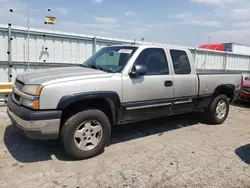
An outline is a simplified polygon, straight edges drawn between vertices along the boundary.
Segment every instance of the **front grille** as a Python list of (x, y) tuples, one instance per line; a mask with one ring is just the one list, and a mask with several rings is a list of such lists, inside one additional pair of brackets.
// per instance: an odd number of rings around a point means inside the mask
[(24, 87), (24, 83), (19, 80), (16, 80), (15, 85), (15, 86), (18, 90), (22, 91), (23, 87)]
[(250, 95), (249, 97), (247, 96), (241, 96), (241, 99), (250, 100)]
[(20, 99), (21, 97), (15, 93), (13, 93), (13, 98), (14, 96), (15, 101), (20, 102)]
[(250, 87), (243, 87), (243, 91), (250, 93)]

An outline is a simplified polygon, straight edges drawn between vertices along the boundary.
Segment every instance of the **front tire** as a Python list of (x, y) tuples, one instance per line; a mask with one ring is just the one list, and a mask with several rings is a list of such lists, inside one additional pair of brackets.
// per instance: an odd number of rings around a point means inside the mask
[(228, 115), (229, 111), (229, 107), (230, 107), (228, 99), (229, 98), (225, 95), (219, 95), (211, 102), (207, 109), (205, 113), (206, 118), (210, 123), (215, 124), (222, 124), (226, 119)]
[(108, 118), (102, 111), (95, 109), (90, 109), (92, 110), (87, 110), (79, 112), (70, 117), (64, 124), (61, 129), (60, 137), (63, 144), (65, 150), (68, 155), (78, 160), (85, 159), (96, 156), (103, 152), (105, 147), (109, 140), (111, 132), (110, 122)]

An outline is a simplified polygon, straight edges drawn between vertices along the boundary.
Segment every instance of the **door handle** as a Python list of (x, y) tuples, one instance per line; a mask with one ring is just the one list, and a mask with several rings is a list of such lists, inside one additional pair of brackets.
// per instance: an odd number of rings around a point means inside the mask
[(173, 85), (173, 81), (165, 81), (165, 87), (172, 87)]

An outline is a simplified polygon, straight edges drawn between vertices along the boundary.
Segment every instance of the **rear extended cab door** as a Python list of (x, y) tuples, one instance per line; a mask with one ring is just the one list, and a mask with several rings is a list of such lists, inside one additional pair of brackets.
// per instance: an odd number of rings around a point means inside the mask
[(195, 66), (193, 62), (192, 55), (189, 50), (185, 49), (178, 49), (170, 48), (167, 50), (168, 54), (168, 59), (169, 59), (173, 74), (174, 99), (172, 113), (174, 114), (191, 111), (194, 109), (197, 102), (198, 86), (198, 79)]

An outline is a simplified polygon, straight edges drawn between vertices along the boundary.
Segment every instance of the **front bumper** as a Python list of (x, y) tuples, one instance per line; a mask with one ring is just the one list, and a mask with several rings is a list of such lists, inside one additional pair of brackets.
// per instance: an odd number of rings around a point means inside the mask
[(250, 93), (249, 93), (242, 91), (241, 90), (240, 96), (240, 100), (243, 101), (250, 102)]
[(236, 101), (240, 100), (241, 94), (240, 90), (235, 90), (233, 99), (229, 102), (234, 103)]
[(11, 97), (9, 95), (8, 99), (8, 103), (7, 101), (8, 107), (7, 112), (9, 116), (10, 119), (15, 127), (16, 127), (29, 138), (43, 140), (57, 139), (59, 135), (60, 123), (61, 111), (50, 111), (38, 110), (34, 111), (30, 109), (18, 105), (14, 103)]

